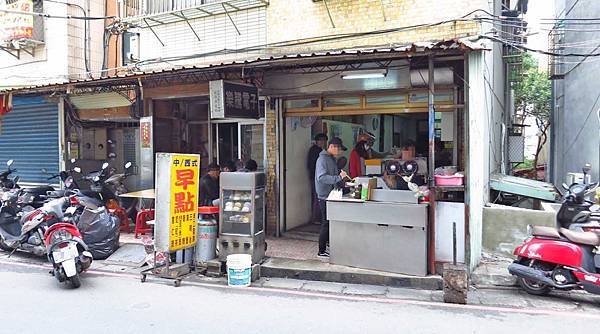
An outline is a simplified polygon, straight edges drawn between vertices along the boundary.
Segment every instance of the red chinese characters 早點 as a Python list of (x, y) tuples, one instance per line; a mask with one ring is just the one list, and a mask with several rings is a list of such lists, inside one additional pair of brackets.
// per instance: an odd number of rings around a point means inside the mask
[(195, 195), (189, 192), (178, 192), (174, 194), (175, 202), (175, 213), (184, 213), (193, 212), (198, 209), (195, 208), (194, 201)]
[(188, 186), (193, 186), (196, 184), (195, 179), (195, 173), (193, 169), (179, 169), (181, 170), (176, 170), (176, 181), (175, 186), (183, 188), (184, 190), (188, 190)]

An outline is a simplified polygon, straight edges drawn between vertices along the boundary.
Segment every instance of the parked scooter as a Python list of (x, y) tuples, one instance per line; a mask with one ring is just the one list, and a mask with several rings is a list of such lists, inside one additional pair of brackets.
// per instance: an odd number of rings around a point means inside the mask
[[(60, 283), (68, 281), (72, 288), (77, 288), (81, 286), (80, 274), (88, 269), (92, 262), (92, 255), (88, 250), (87, 246), (82, 239), (82, 236), (76, 225), (64, 222), (60, 222), (53, 225), (46, 230), (44, 237), (47, 248), (47, 255), (48, 259), (53, 266), (52, 274)], [(75, 207), (68, 207), (68, 211)]]
[(12, 159), (7, 161), (6, 166), (7, 164), (7, 170), (0, 172), (0, 186), (1, 190), (7, 190), (12, 189), (16, 187), (16, 183), (14, 179), (11, 180), (9, 177), (12, 173), (16, 172), (18, 170), (10, 168), (14, 162)]
[(82, 179), (90, 182), (90, 191), (81, 191), (87, 195), (99, 199), (104, 203), (109, 212), (117, 216), (121, 222), (135, 219), (137, 203), (138, 201), (122, 199), (118, 195), (128, 192), (123, 182), (130, 174), (128, 169), (132, 166), (131, 162), (125, 163), (125, 173), (119, 174), (111, 174), (108, 168), (110, 166), (106, 161), (102, 166), (101, 170), (92, 172), (82, 177)]
[(38, 256), (42, 256), (46, 254), (46, 249), (43, 237), (47, 227), (59, 221), (63, 215), (63, 207), (68, 198), (61, 198), (52, 200), (48, 202), (41, 208), (31, 211), (19, 210), (18, 200), (20, 191), (7, 192), (3, 194), (2, 205), (0, 208), (0, 248), (7, 251), (13, 251), (18, 249), (32, 253)]
[(531, 228), (531, 237), (527, 238), (523, 244), (515, 249), (514, 253), (518, 257), (508, 268), (509, 272), (517, 277), (517, 282), (526, 292), (536, 295), (545, 295), (553, 289), (565, 290), (580, 289), (596, 294), (600, 294), (600, 254), (596, 254), (596, 249), (600, 244), (600, 234), (591, 232), (585, 232), (586, 228), (592, 228), (598, 224), (595, 220), (595, 213), (590, 210), (594, 202), (585, 200), (585, 194), (598, 186), (598, 182), (593, 184), (574, 184), (569, 187), (563, 185), (568, 191), (557, 215), (557, 228), (537, 226)]

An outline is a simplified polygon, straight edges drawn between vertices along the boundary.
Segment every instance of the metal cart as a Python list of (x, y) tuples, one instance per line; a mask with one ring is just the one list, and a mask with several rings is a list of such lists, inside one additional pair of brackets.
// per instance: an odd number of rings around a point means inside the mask
[(251, 254), (253, 264), (259, 263), (263, 258), (266, 250), (265, 233), (264, 229), (265, 225), (265, 174), (256, 172), (234, 172), (230, 173), (222, 173), (220, 179), (220, 195), (221, 199), (219, 221), (219, 261), (226, 261), (228, 254)]

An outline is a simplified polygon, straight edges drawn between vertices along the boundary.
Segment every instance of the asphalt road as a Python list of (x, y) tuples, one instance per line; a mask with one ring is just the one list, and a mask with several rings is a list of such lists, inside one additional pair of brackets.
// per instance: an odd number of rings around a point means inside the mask
[(537, 315), (535, 309), (524, 310), (478, 306), (451, 306), (435, 303), (422, 303), (403, 300), (386, 300), (374, 298), (355, 298), (317, 293), (288, 292), (271, 289), (233, 289), (226, 287), (184, 283), (180, 288), (154, 281), (142, 284), (136, 277), (95, 274), (83, 275), (81, 288), (72, 290), (60, 284), (43, 269), (0, 263), (0, 333), (250, 333), (465, 333), (556, 333), (563, 329), (570, 332), (590, 330), (600, 318), (598, 314), (567, 312), (542, 312)]

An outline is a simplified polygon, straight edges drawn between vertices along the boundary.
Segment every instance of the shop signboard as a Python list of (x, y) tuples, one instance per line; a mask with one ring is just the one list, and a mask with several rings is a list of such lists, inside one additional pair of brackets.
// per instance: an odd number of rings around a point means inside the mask
[(255, 86), (229, 82), (222, 80), (217, 80), (209, 82), (211, 119), (236, 118), (244, 118), (259, 119), (259, 105), (258, 88)]
[[(0, 41), (6, 42), (21, 39), (31, 39), (33, 36), (34, 15), (18, 14), (7, 12), (0, 12)], [(0, 0), (0, 8), (15, 12), (33, 12), (33, 0)]]
[(160, 252), (171, 252), (192, 247), (196, 244), (199, 177), (200, 156), (195, 154), (156, 153), (156, 168), (155, 237), (156, 250)]

